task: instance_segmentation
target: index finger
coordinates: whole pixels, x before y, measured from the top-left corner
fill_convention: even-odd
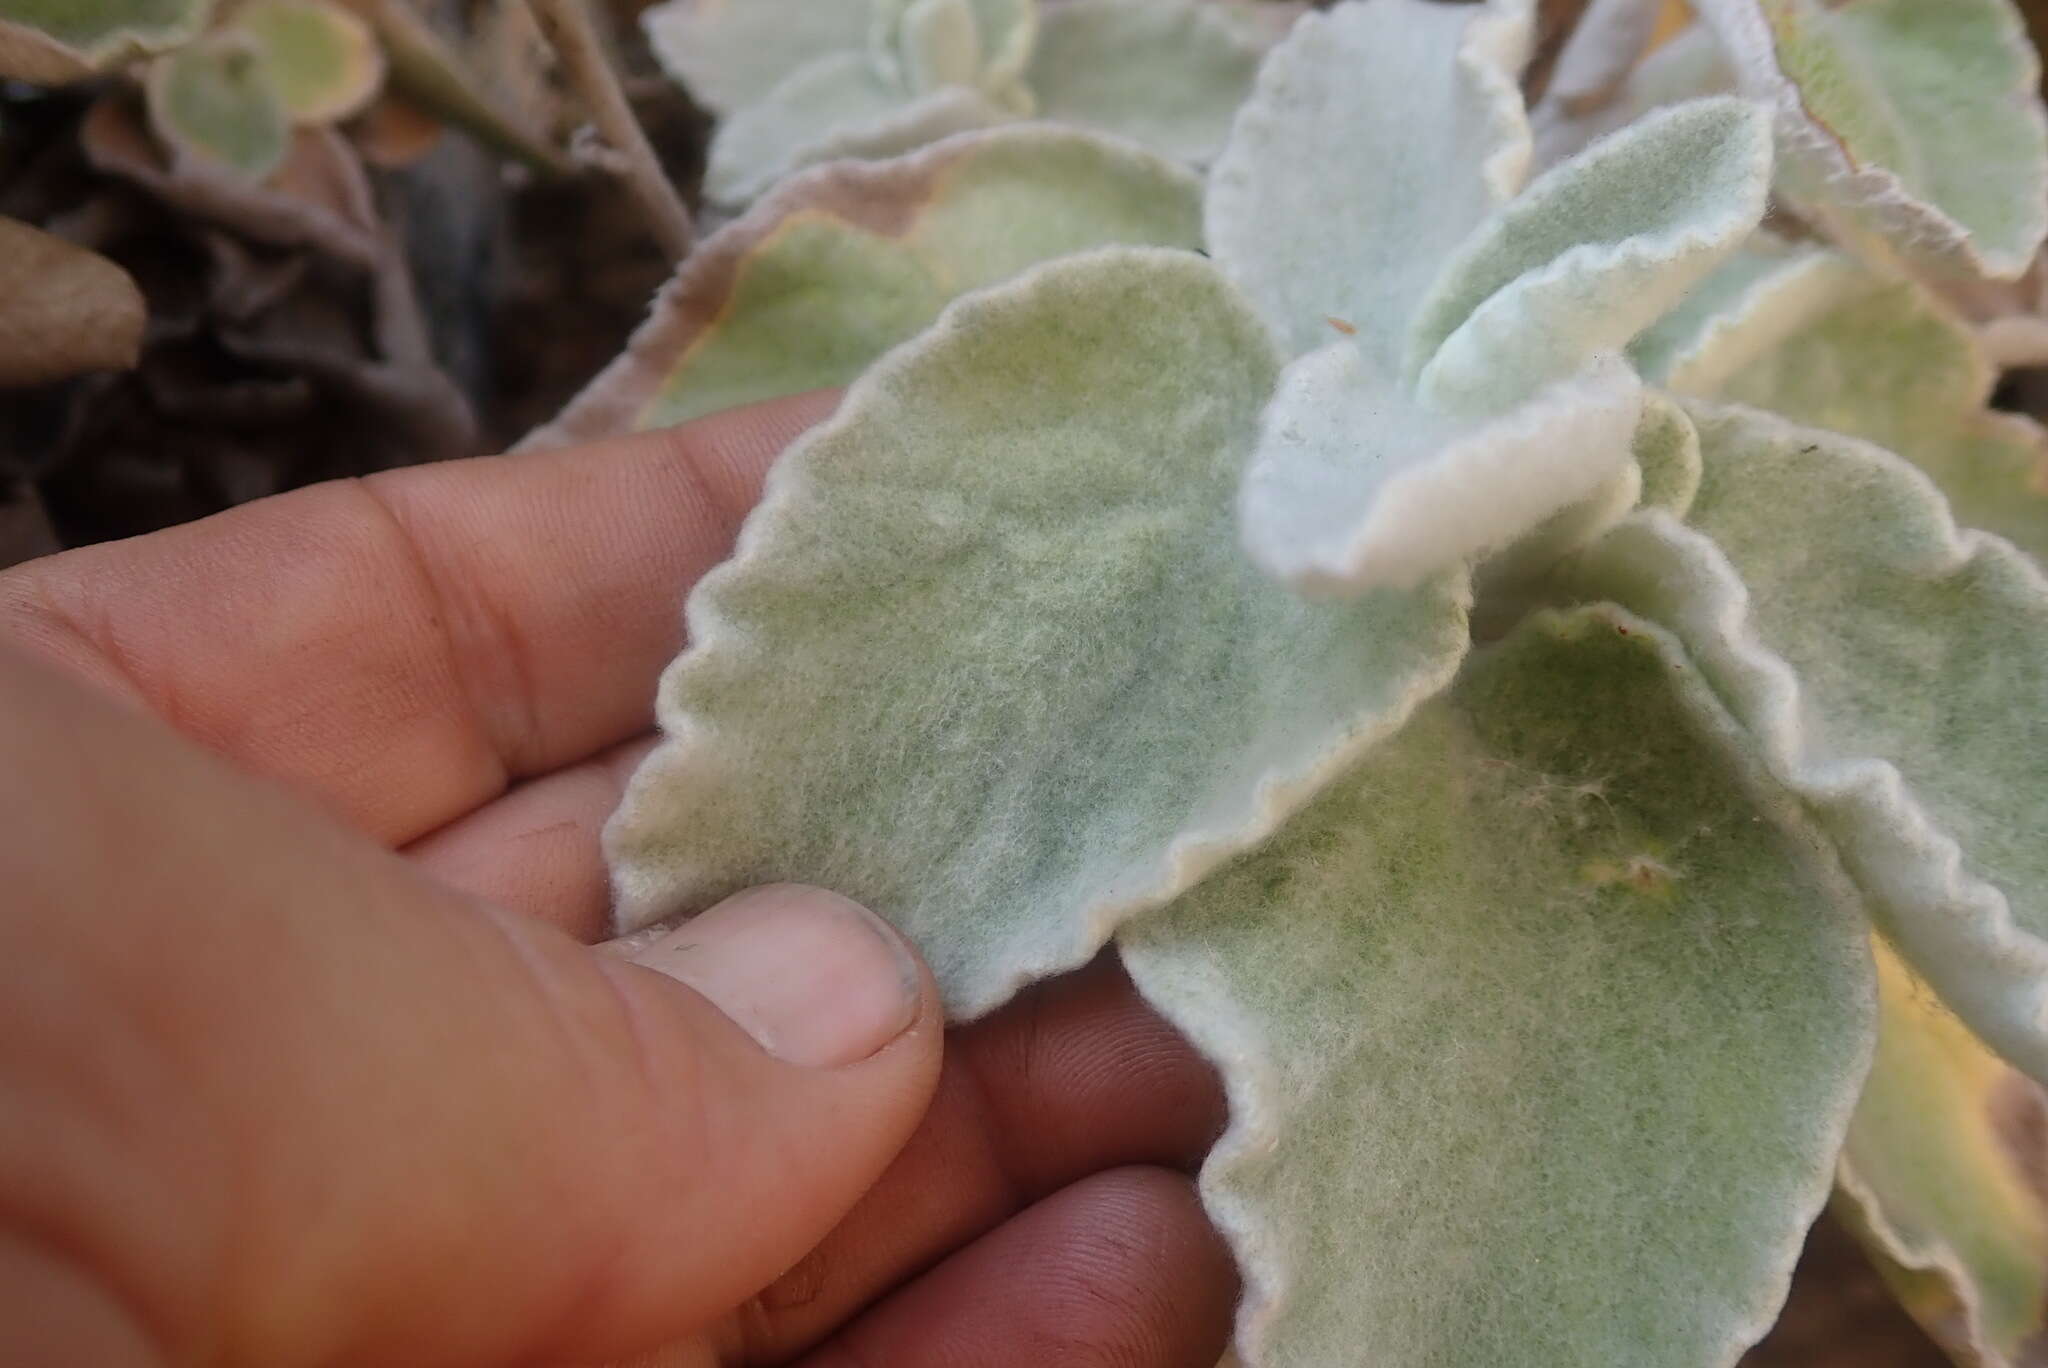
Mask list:
[[[679,427],[559,451],[458,461],[306,488],[145,537],[67,552],[0,574],[0,631],[31,652],[152,712],[250,771],[284,780],[312,794],[344,819],[393,845],[417,838],[495,797],[515,780],[570,764],[648,727],[657,673],[682,642],[682,592],[725,554],[773,456],[837,402],[824,391],[735,410]]]

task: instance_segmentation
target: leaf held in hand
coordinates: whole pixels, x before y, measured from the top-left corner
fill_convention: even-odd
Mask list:
[[[658,712],[669,740],[644,763],[606,837],[625,925],[703,906],[747,884],[792,877],[844,890],[902,927],[927,955],[955,1016],[991,1010],[1026,981],[1084,963],[1124,918],[1165,902],[1219,862],[1268,834],[1321,780],[1392,729],[1447,678],[1466,647],[1464,576],[1336,604],[1306,603],[1243,561],[1231,530],[1238,470],[1276,366],[1265,329],[1207,261],[1188,253],[1122,247],[1065,259],[954,304],[933,329],[856,381],[837,416],[785,455],[731,562],[703,580],[689,602],[690,649],[665,676]]]

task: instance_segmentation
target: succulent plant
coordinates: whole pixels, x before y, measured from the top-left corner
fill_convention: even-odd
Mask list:
[[[644,19],[657,55],[700,103],[725,117],[712,143],[704,190],[713,201],[744,205],[796,168],[841,157],[900,154],[953,133],[1034,117],[1124,135],[1185,162],[1204,163],[1219,145],[1257,63],[1258,43],[1218,5],[1187,0],[931,0],[666,0]]]
[[[1218,1064],[1233,1111],[1201,1186],[1246,1275],[1237,1349],[1251,1368],[1350,1364],[1730,1364],[1774,1319],[1801,1237],[1833,1187],[1936,1332],[1979,1361],[2010,1364],[2040,1327],[2048,1238],[2012,1125],[2048,1076],[2048,582],[2039,432],[1983,407],[1994,372],[1946,289],[2025,270],[2048,227],[2048,141],[2008,7],[1971,0],[1702,3],[1715,33],[1676,41],[1715,82],[1651,82],[1626,50],[1605,95],[1537,116],[1559,161],[1541,170],[1518,79],[1532,42],[1530,4],[1351,0],[1303,20],[1269,57],[1203,192],[1199,243],[1184,213],[1131,213],[1168,178],[1136,152],[1071,132],[972,133],[898,162],[808,171],[704,246],[649,329],[557,434],[659,422],[729,400],[855,378],[837,414],[784,456],[732,559],[692,593],[689,647],[661,685],[665,732],[607,833],[624,924],[689,912],[752,882],[801,878],[862,898],[915,937],[961,1018],[1115,944],[1140,990]],[[1771,195],[1833,245],[1758,233]],[[779,366],[775,341],[815,325],[824,341]],[[1058,231],[1021,228],[1045,204]]]

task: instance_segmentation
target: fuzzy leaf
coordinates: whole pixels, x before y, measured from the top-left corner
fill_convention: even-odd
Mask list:
[[[974,86],[981,64],[981,39],[974,12],[968,0],[911,0],[903,9],[897,43],[905,81],[912,92],[923,93],[949,85]]]
[[[1205,208],[1208,247],[1228,274],[1249,294],[1291,355],[1309,351],[1329,340],[1332,318],[1355,330],[1377,374],[1397,375],[1414,311],[1447,255],[1523,183],[1530,137],[1516,76],[1528,53],[1531,25],[1529,0],[1493,0],[1485,5],[1449,6],[1417,0],[1374,0],[1306,14],[1267,58],[1209,179]]]
[[[1250,90],[1261,57],[1257,45],[1234,28],[1214,5],[1180,0],[1073,0],[1045,13],[1033,61],[1025,79],[1038,101],[1039,117],[1124,135],[1175,159],[1198,165],[1212,161],[1224,144],[1233,117]]]
[[[705,108],[724,115],[763,97],[793,72],[823,57],[863,50],[869,38],[870,5],[854,0],[668,0],[645,11],[642,22],[653,50],[665,69]]]
[[[1009,121],[1014,115],[977,90],[953,85],[912,97],[885,82],[863,53],[844,53],[825,57],[796,71],[759,100],[736,111],[721,124],[712,142],[705,179],[705,195],[723,204],[745,204],[794,169],[842,157],[882,157],[901,153],[948,135]]]
[[[1018,81],[1031,57],[1039,21],[1036,0],[880,0],[874,6],[868,42],[871,57],[886,76],[905,82],[910,90],[922,92],[944,83],[972,85],[992,92]]]
[[[1617,356],[1596,357],[1579,375],[1555,384],[1501,417],[1487,420],[1449,416],[1417,402],[1399,382],[1378,373],[1355,342],[1343,338],[1290,363],[1264,416],[1242,496],[1244,545],[1260,567],[1307,590],[1321,591],[1408,584],[1507,544],[1617,475],[1627,462],[1642,403],[1638,380]]]
[[[1629,353],[1646,379],[1683,393],[1705,396],[1716,395],[1731,376],[1772,350],[1824,312],[1861,273],[1843,255],[1818,246],[1789,247],[1761,233],[1705,279],[1680,304],[1637,338]]]
[[[1481,227],[1446,267],[1419,313],[1407,362],[1425,400],[1462,411],[1493,412],[1582,367],[1594,353],[1617,350],[1677,302],[1746,239],[1762,215],[1770,180],[1771,142],[1767,116],[1751,102],[1725,97],[1686,103],[1651,115],[1546,173]]]
[[[255,44],[239,34],[225,33],[194,42],[155,62],[147,83],[149,112],[154,129],[172,147],[179,160],[225,170],[246,181],[260,181],[278,167],[289,147],[290,127],[286,110]]]
[[[213,9],[213,0],[0,0],[0,76],[52,85],[120,65],[142,55],[169,50],[198,35],[205,27]]]
[[[1666,362],[1672,388],[1749,403],[1805,424],[1839,431],[1883,445],[1919,465],[1941,486],[1959,522],[2004,535],[2048,564],[2048,444],[2033,421],[1987,407],[1998,376],[1969,326],[1912,282],[1880,280],[1837,253],[1803,253],[1788,257],[1709,321],[1694,342]]]
[[[1025,981],[1084,963],[1125,916],[1165,902],[1220,861],[1263,837],[1328,774],[1390,730],[1449,677],[1465,647],[1464,577],[1334,605],[1304,602],[1242,561],[1229,528],[1238,469],[1277,365],[1263,327],[1210,264],[1195,254],[1121,247],[1066,259],[954,304],[931,330],[862,376],[834,418],[783,456],[732,560],[703,580],[688,604],[690,648],[664,678],[658,709],[668,741],[643,764],[606,836],[625,928],[769,879],[797,878],[844,890],[906,930],[930,959],[952,1014],[971,1017],[997,1005]]]
[[[1432,702],[1258,851],[1118,935],[1124,960],[1139,988],[1222,1069],[1233,1119],[1200,1179],[1209,1212],[1235,1246],[1246,1281],[1237,1345],[1249,1368],[1317,1368],[1366,1362],[1397,1368],[1551,1368],[1566,1364],[1720,1368],[1772,1323],[1807,1225],[1819,1209],[1870,1048],[1872,972],[1854,899],[1795,804],[1729,761],[1728,722],[1652,630],[1610,608],[1540,618],[1470,664],[1451,693]]]
[[[383,79],[383,57],[372,30],[356,16],[324,0],[266,0],[237,12],[233,28],[256,43],[268,74],[294,123],[330,123],[359,111],[376,93]]]
[[[1681,406],[1656,392],[1646,392],[1641,418],[1634,439],[1633,456],[1641,471],[1640,505],[1647,508],[1659,508],[1682,518],[1689,509],[1701,481],[1702,465],[1698,431]]]
[[[651,316],[619,357],[531,445],[553,445],[675,423],[728,407],[810,389],[845,386],[886,350],[925,328],[953,296],[1000,281],[1036,263],[1107,244],[1200,246],[1199,186],[1192,174],[1135,148],[1082,133],[1042,127],[1016,127],[957,137],[893,162],[846,162],[800,173],[703,244],[657,299]]]
[[[2048,1328],[2048,1189],[2043,1188],[2042,1142],[2048,1102],[2039,1088],[1998,1060],[1881,944],[1877,947],[1881,1008],[1876,1058],[1849,1130],[1839,1173],[1845,1212],[1909,1311],[1962,1362],[1989,1368],[2020,1368]]]
[[[1576,559],[1576,579],[1588,594],[1613,599],[1677,632],[1715,694],[1742,723],[1772,774],[1811,806],[1859,883],[1880,926],[1911,964],[1986,1041],[2036,1080],[2048,1075],[2048,843],[2040,839],[2040,803],[2048,777],[2048,578],[2011,544],[1979,532],[1958,532],[1932,483],[1902,459],[1869,445],[1747,409],[1690,403],[1702,441],[1703,481],[1684,526],[1658,511],[1634,515]]]
[[[94,370],[126,369],[136,363],[146,323],[146,304],[139,289],[125,270],[105,257],[16,220],[0,217],[0,338],[0,387],[38,385]]]
[[[2023,272],[2048,234],[2048,121],[2035,94],[2040,67],[2010,0],[1868,0],[1828,10],[1814,0],[1700,0],[1699,9],[1723,40],[1746,91],[1772,102],[1783,159],[1781,188],[1846,239],[1882,254],[1896,253],[1947,271],[2002,278]]]

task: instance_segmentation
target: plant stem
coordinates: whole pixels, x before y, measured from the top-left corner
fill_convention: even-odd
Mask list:
[[[630,108],[584,0],[533,0],[535,13],[600,135],[619,156],[621,176],[642,208],[659,243],[671,262],[680,262],[690,252],[695,232],[689,211],[665,175],[650,143]]]

